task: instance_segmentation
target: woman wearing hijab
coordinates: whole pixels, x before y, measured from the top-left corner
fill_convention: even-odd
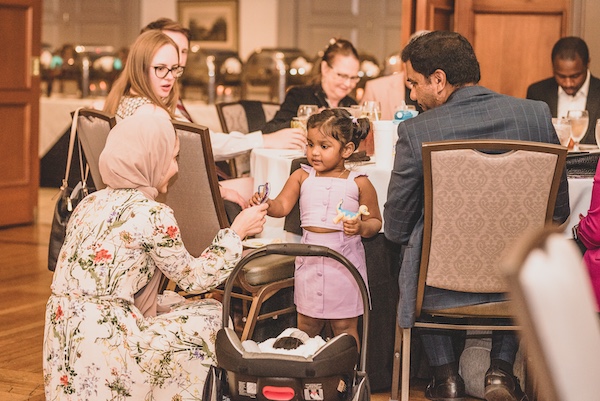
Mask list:
[[[162,274],[174,281],[184,290],[198,292],[209,290],[224,281],[241,257],[241,238],[261,232],[264,221],[266,205],[244,209],[228,229],[220,230],[210,246],[196,259],[187,252],[171,208],[154,200],[158,194],[166,192],[169,180],[177,171],[178,140],[170,120],[161,114],[134,115],[120,122],[110,133],[98,165],[107,188],[88,195],[73,212],[57,264],[46,312],[43,363],[46,399],[51,400],[199,400],[208,368],[214,361],[214,338],[221,325],[221,304],[211,299],[183,302],[164,314],[156,315],[158,282]]]

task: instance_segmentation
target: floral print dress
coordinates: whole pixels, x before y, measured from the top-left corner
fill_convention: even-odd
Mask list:
[[[134,304],[134,294],[148,283],[158,269],[188,292],[201,292],[213,288],[225,280],[241,256],[241,240],[231,229],[220,230],[212,243],[199,258],[194,258],[185,250],[172,210],[167,206],[149,199],[135,189],[115,190],[108,188],[88,195],[78,206],[72,215],[52,283],[52,293],[47,304],[43,356],[46,400],[200,400],[208,367],[215,363],[214,344],[216,333],[221,326],[221,303],[208,299],[180,304],[167,313],[146,319]]]

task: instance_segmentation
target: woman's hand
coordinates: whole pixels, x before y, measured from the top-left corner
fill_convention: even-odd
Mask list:
[[[220,194],[223,199],[233,202],[237,204],[244,210],[247,206],[248,208],[248,203],[246,201],[242,196],[242,195],[235,190],[233,189],[220,186]]]
[[[267,204],[260,204],[262,205],[253,206],[245,209],[240,212],[231,225],[231,227],[242,239],[248,236],[256,235],[261,232],[266,221],[266,213],[268,206]]]
[[[298,128],[285,128],[269,134],[263,134],[263,148],[284,149],[295,149],[304,150],[306,147],[306,137],[302,129]]]

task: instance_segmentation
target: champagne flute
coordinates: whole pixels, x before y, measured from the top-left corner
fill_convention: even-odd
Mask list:
[[[568,110],[567,117],[569,120],[571,128],[571,137],[574,143],[573,151],[579,151],[580,149],[579,144],[585,135],[589,124],[589,115],[587,110]]]
[[[596,122],[595,131],[595,137],[597,146],[600,148],[600,120],[599,118]]]

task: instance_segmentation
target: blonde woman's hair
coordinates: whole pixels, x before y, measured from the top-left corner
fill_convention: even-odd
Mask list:
[[[150,99],[152,103],[168,112],[171,117],[174,117],[177,102],[179,98],[179,89],[176,83],[167,98],[162,99],[156,95],[152,89],[149,77],[152,59],[160,48],[166,45],[170,45],[174,47],[179,56],[179,50],[175,42],[169,37],[160,31],[154,30],[150,30],[139,35],[131,47],[127,59],[123,72],[114,83],[106,99],[104,107],[104,111],[114,115],[123,96],[140,96]]]

